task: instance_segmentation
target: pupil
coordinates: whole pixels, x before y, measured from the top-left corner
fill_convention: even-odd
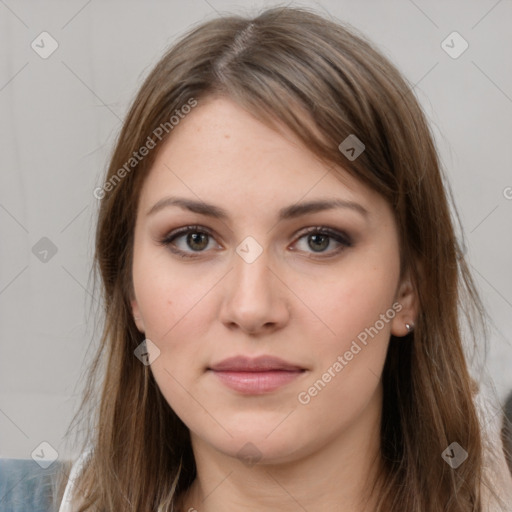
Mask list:
[[[204,243],[206,239],[206,234],[202,233],[189,233],[187,242],[188,242],[192,249],[193,248],[200,249],[204,249],[208,243]],[[201,239],[202,237],[202,245],[200,239]]]
[[[315,241],[312,243],[316,244],[321,238],[321,241],[319,245],[316,245],[316,248],[325,249],[329,244],[328,235],[316,234],[315,235],[311,235],[310,241]],[[314,249],[315,249],[315,246],[310,246]]]

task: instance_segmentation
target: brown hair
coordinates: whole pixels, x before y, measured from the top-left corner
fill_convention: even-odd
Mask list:
[[[95,263],[101,279],[105,321],[100,346],[92,363],[81,411],[86,420],[93,411],[88,442],[94,450],[77,485],[76,499],[82,501],[79,510],[167,511],[195,478],[195,465],[187,429],[162,396],[149,369],[134,356],[134,349],[144,340],[131,315],[133,237],[139,194],[144,180],[165,137],[172,136],[169,118],[192,99],[200,103],[209,95],[220,94],[230,98],[269,125],[285,124],[323,161],[342,167],[381,194],[393,208],[399,230],[402,271],[409,271],[418,294],[419,312],[414,331],[400,341],[392,336],[382,377],[384,394],[381,433],[383,471],[374,487],[380,494],[379,511],[438,512],[483,511],[481,492],[484,462],[483,438],[473,399],[474,392],[462,345],[462,316],[470,323],[469,336],[484,312],[454,231],[444,176],[427,122],[410,86],[393,65],[356,30],[303,9],[273,8],[253,18],[233,16],[211,20],[192,30],[163,56],[144,82],[126,118],[111,159],[106,182],[110,181],[140,148],[151,140],[157,147],[126,172],[101,200],[97,225]],[[455,440],[468,454],[468,459],[453,470],[440,455]],[[365,151],[352,162],[337,147],[352,133],[365,144]],[[101,381],[99,407],[94,404],[94,384]],[[162,141],[156,135],[158,126],[168,126]]]

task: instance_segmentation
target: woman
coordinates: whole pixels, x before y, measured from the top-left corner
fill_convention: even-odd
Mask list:
[[[352,30],[300,9],[276,8],[251,19],[228,17],[207,22],[190,32],[166,54],[147,77],[124,123],[104,184],[94,192],[101,201],[95,252],[105,303],[105,328],[83,404],[92,404],[93,385],[105,363],[100,400],[87,449],[75,467],[61,510],[191,511],[270,510],[417,512],[506,510],[505,487],[511,480],[503,471],[501,445],[489,452],[473,400],[476,392],[463,352],[460,325],[462,310],[474,327],[482,310],[468,269],[455,237],[440,166],[428,124],[409,86],[388,60]]]

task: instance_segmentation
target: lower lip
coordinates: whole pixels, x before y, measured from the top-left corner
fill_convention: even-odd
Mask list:
[[[294,371],[286,371],[282,370],[255,372],[225,371],[211,371],[228,387],[240,393],[247,394],[261,394],[271,392],[292,381],[305,372],[300,370]]]

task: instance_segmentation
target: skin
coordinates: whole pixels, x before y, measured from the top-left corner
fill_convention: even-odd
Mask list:
[[[379,431],[382,397],[381,375],[390,335],[404,336],[416,316],[416,296],[407,276],[399,277],[399,240],[393,213],[383,198],[341,169],[323,164],[285,128],[278,132],[266,126],[228,99],[213,96],[203,101],[173,130],[172,135],[162,146],[141,190],[135,230],[132,310],[138,329],[161,350],[150,369],[165,399],[190,430],[198,476],[183,500],[181,511],[297,511],[301,506],[310,512],[332,510],[344,511],[375,510],[375,502],[364,486],[379,468]],[[233,355],[259,356],[263,354],[276,356],[306,369],[299,377],[273,392],[260,395],[243,395],[225,386],[207,367]],[[307,405],[297,399],[346,351],[361,332],[372,325],[398,301],[401,309]],[[289,205],[328,197],[359,203],[367,212],[366,216],[352,208],[335,208],[277,221],[278,210]],[[171,195],[212,203],[228,211],[229,218],[223,221],[173,205],[147,216],[154,203]],[[196,258],[182,259],[159,242],[174,229],[193,224],[209,229],[213,235],[187,244],[187,234],[175,238],[173,245]],[[327,226],[351,236],[351,246],[344,246],[332,238],[315,243],[305,228]],[[235,250],[248,235],[255,239],[263,252],[249,264]],[[246,464],[237,453],[250,441],[261,458],[256,464]]]

